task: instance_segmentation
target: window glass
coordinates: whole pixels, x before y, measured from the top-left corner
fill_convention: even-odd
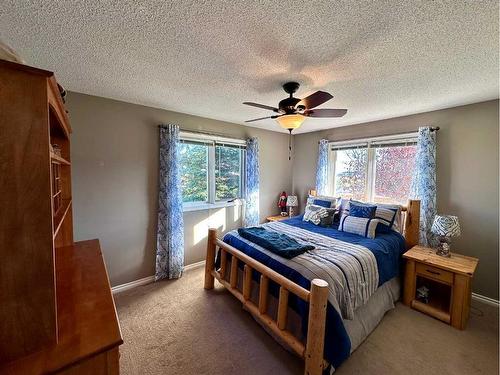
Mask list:
[[[375,149],[374,189],[372,201],[380,203],[393,203],[406,204],[410,194],[412,176],[415,167],[416,153],[416,145],[398,146],[380,147]]]
[[[215,200],[219,201],[240,198],[242,195],[242,180],[243,150],[238,147],[215,145]]]
[[[335,164],[334,168],[335,172],[334,181],[334,195],[347,199],[366,200],[367,174],[367,164],[368,160],[367,155],[367,148],[355,148],[353,149],[343,149],[335,151]]]
[[[183,202],[208,202],[208,153],[209,145],[198,143],[180,143],[180,162],[181,182]]]

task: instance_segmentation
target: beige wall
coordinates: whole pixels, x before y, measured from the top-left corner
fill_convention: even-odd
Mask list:
[[[72,153],[74,229],[76,240],[100,238],[112,285],[117,285],[153,275],[155,260],[155,234],[157,198],[158,152],[158,124],[172,122],[187,130],[200,130],[219,133],[240,138],[255,136],[260,139],[260,207],[261,221],[278,210],[275,206],[279,193],[284,190],[290,191],[292,179],[291,163],[288,159],[288,135],[204,118],[97,97],[70,92],[66,101],[73,130],[72,141]],[[202,260],[205,249],[207,227],[213,225],[225,231],[237,227],[241,224],[241,206],[218,209],[184,213],[185,227],[185,263],[189,264]]]
[[[319,139],[343,140],[415,131],[420,126],[440,126],[437,137],[437,208],[439,213],[459,215],[463,235],[453,242],[454,249],[463,254],[478,257],[480,261],[473,284],[473,291],[498,300],[499,229],[499,101],[495,100],[486,102],[425,113],[299,135],[294,137],[293,189],[300,194],[302,203],[308,189],[315,186],[315,169]]]

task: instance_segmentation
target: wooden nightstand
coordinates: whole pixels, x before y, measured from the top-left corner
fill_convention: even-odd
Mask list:
[[[276,215],[274,216],[270,216],[265,219],[269,222],[275,221],[279,221],[289,219],[289,218],[288,214],[287,216]]]
[[[450,258],[442,257],[435,254],[435,249],[415,246],[402,256],[407,259],[405,275],[404,296],[404,303],[413,308],[443,321],[459,329],[464,329],[468,320],[471,298],[471,280],[479,259],[452,253]],[[416,290],[425,285],[429,290],[429,295],[427,301],[417,299]]]

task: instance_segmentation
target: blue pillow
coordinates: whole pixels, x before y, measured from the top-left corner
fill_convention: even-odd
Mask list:
[[[354,203],[356,202],[352,201],[350,203],[350,208],[349,215],[352,216],[356,217],[372,219],[375,217],[375,213],[377,208],[377,206],[362,204]]]
[[[313,202],[314,206],[315,205],[321,206],[327,208],[331,208],[332,201],[325,200],[315,199]]]

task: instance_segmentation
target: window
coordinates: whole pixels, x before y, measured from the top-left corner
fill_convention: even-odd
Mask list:
[[[244,140],[229,139],[194,133],[181,132],[180,151],[180,159],[181,183],[184,208],[201,208],[242,198],[244,188],[243,181],[245,144]]]
[[[405,204],[410,194],[412,176],[415,167],[416,147],[416,135],[381,137],[362,141],[333,143],[330,152],[330,184],[333,195],[360,200],[381,203],[394,203]]]
[[[207,202],[208,200],[208,144],[186,141],[182,141],[180,148],[180,160],[181,182],[183,202]]]
[[[215,200],[218,201],[239,198],[243,196],[243,182],[242,184],[243,176],[242,170],[243,162],[243,151],[240,147],[228,145],[223,145],[215,144]]]

